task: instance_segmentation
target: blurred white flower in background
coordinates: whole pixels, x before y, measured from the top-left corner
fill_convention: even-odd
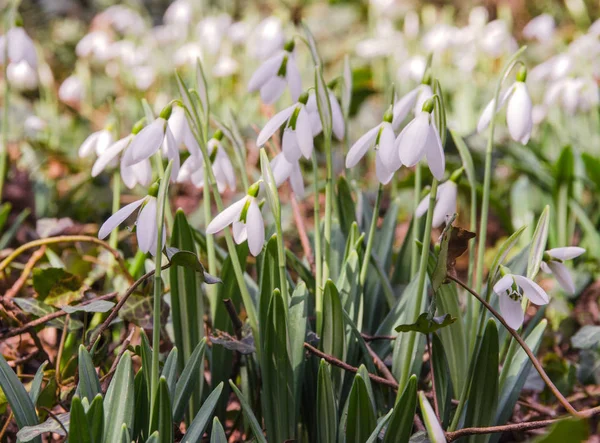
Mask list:
[[[191,3],[187,0],[176,0],[168,6],[164,14],[163,19],[164,22],[169,25],[181,25],[186,26],[190,24],[192,20],[192,7]]]
[[[221,46],[222,40],[227,34],[228,29],[231,24],[231,17],[224,13],[211,17],[207,17],[200,21],[196,27],[196,33],[199,43],[211,54],[217,54]]]
[[[287,160],[283,153],[278,153],[273,159],[270,164],[275,181],[275,185],[278,187],[282,185],[286,180],[289,180],[292,190],[296,196],[296,197],[300,199],[304,197],[304,182],[301,168],[298,161],[291,162]]]
[[[394,54],[402,54],[406,52],[404,41],[404,37],[402,33],[396,30],[394,23],[386,19],[381,19],[377,24],[374,36],[360,41],[356,46],[356,52],[358,56],[368,59],[383,57]]]
[[[23,60],[17,62],[11,62],[7,67],[7,76],[9,81],[12,86],[19,90],[24,91],[32,90],[36,88],[38,84],[38,76],[36,72],[27,61]]]
[[[200,45],[194,42],[190,42],[184,44],[176,50],[173,56],[173,61],[176,67],[180,67],[188,65],[195,65],[198,59],[203,60],[203,53],[202,49]]]
[[[527,23],[523,30],[524,37],[544,43],[551,41],[555,33],[555,19],[549,14],[545,13],[535,17]]]
[[[75,52],[78,57],[85,58],[91,58],[96,61],[101,62],[106,62],[109,58],[111,54],[109,50],[112,40],[106,32],[100,30],[96,31],[93,31],[85,35],[76,45]]]
[[[436,196],[436,203],[434,209],[432,223],[432,227],[437,228],[441,226],[447,219],[449,217],[456,213],[457,205],[457,186],[455,182],[450,180],[438,186]],[[422,199],[417,208],[415,213],[416,217],[421,217],[428,211],[430,196],[428,195]]]
[[[85,88],[83,83],[80,78],[74,75],[71,75],[64,80],[60,87],[58,91],[58,96],[61,101],[73,107],[78,107],[81,103],[84,97]]]
[[[24,29],[19,26],[9,29],[5,35],[0,36],[0,64],[4,65],[6,63],[5,56],[8,52],[8,63],[18,63],[22,61],[27,62],[34,71],[38,66],[37,55],[35,45]]]
[[[99,156],[103,154],[113,142],[113,135],[110,127],[108,127],[91,134],[84,140],[78,151],[78,156],[81,158],[89,157],[93,154]]]
[[[280,20],[273,15],[262,20],[256,27],[254,31],[251,35],[248,42],[248,48],[249,52],[253,57],[264,60],[272,56],[284,46],[285,38],[282,25]]]

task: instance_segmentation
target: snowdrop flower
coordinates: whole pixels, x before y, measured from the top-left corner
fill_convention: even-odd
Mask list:
[[[418,114],[402,131],[396,139],[395,143],[401,163],[409,167],[416,165],[423,157],[426,157],[429,168],[435,178],[441,180],[443,177],[445,169],[445,157],[439,133],[432,116],[434,101],[430,98],[424,104],[422,109]]]
[[[575,286],[571,274],[563,261],[573,259],[585,253],[585,249],[580,247],[561,247],[545,251],[541,265],[541,269],[546,273],[553,274],[562,288],[568,293],[573,295],[575,292]]]
[[[172,112],[168,120],[168,126],[174,138],[176,148],[179,149],[183,147],[187,148],[188,151],[194,155],[200,155],[200,148],[194,136],[186,115],[185,110],[182,106],[177,105],[172,108]]]
[[[433,213],[432,227],[437,228],[441,226],[444,222],[456,212],[457,202],[457,185],[455,181],[450,180],[438,186],[436,196],[436,202]],[[416,217],[421,217],[428,211],[430,198],[428,194],[419,204],[415,213]]]
[[[113,142],[112,129],[110,125],[108,127],[93,133],[86,138],[78,150],[78,157],[83,158],[88,157],[93,154],[97,156],[102,155]]]
[[[263,217],[257,199],[260,184],[257,182],[249,187],[247,195],[218,214],[209,224],[206,229],[206,234],[216,234],[232,224],[234,240],[238,245],[248,240],[248,245],[250,252],[253,256],[259,255],[264,245],[265,238]]]
[[[38,84],[38,77],[36,71],[31,67],[27,61],[22,60],[18,62],[11,62],[7,67],[7,76],[9,83],[17,89],[23,91],[34,90]]]
[[[513,53],[518,49],[518,45],[511,33],[506,22],[502,20],[495,20],[488,23],[485,27],[478,39],[478,44],[486,55],[496,58],[500,56],[504,53]]]
[[[222,144],[223,133],[218,129],[213,136],[208,142],[208,148],[213,172],[219,192],[224,192],[227,187],[231,190],[235,190],[236,186],[236,177],[234,168]],[[183,164],[179,172],[177,179],[178,183],[189,181],[198,188],[203,188],[204,184],[204,160],[200,153],[198,147],[198,152],[189,156]]]
[[[167,105],[162,111],[159,117],[143,129],[134,137],[121,161],[123,162],[125,167],[130,167],[147,159],[155,154],[162,148],[162,152],[168,159],[173,161],[172,176],[174,182],[179,172],[180,162],[176,139],[170,129],[167,121],[172,113],[172,109],[171,105]]]
[[[248,49],[252,55],[262,60],[269,58],[283,47],[285,41],[285,37],[283,31],[281,21],[277,18],[273,16],[269,16],[261,21],[257,26],[253,34],[250,38],[248,45]]]
[[[179,47],[175,52],[173,56],[173,61],[177,68],[178,67],[189,65],[195,65],[198,59],[202,60],[203,56],[203,52],[201,47],[198,43],[194,42],[188,42]]]
[[[395,148],[395,134],[391,123],[392,119],[392,112],[391,107],[385,114],[382,122],[368,131],[356,141],[349,151],[346,158],[346,168],[352,168],[364,157],[370,146],[375,146],[376,150],[376,175],[381,184],[387,184],[393,176],[394,172],[402,166],[402,163]]]
[[[554,35],[555,27],[555,19],[549,14],[544,13],[538,16],[529,21],[523,29],[523,36],[529,39],[535,39],[542,43],[550,41]]]
[[[291,97],[293,101],[297,101],[301,93],[302,89],[300,74],[296,62],[294,52],[294,41],[290,40],[284,47],[284,49],[279,51],[264,62],[254,73],[249,81],[248,88],[250,92],[260,90],[261,99],[267,104],[271,104],[277,100],[283,92],[287,84],[289,88]]]
[[[7,61],[5,57],[6,52],[8,52],[8,63],[18,63],[22,61],[27,62],[34,71],[38,66],[37,59],[37,55],[34,43],[21,26],[15,26],[9,30],[6,34],[0,37],[0,64],[4,65]],[[8,44],[8,51],[5,49]]]
[[[48,126],[47,122],[41,118],[35,115],[29,115],[25,120],[24,125],[24,129],[26,134],[31,137],[39,134],[46,130]]]
[[[512,139],[526,145],[530,137],[533,124],[532,112],[533,107],[525,82],[527,74],[526,68],[522,67],[517,74],[516,80],[505,93],[501,95],[499,104],[496,108],[496,112],[507,102],[507,112],[506,116],[508,129]],[[477,131],[480,133],[486,129],[493,117],[494,99],[492,99],[485,108],[478,122]]]
[[[111,6],[97,16],[99,21],[105,21],[121,34],[127,34],[139,36],[146,31],[146,25],[144,20],[138,12],[129,7],[118,4]]]
[[[82,101],[84,97],[84,86],[82,81],[76,76],[72,75],[65,79],[59,88],[58,92],[58,96],[61,101],[68,105],[74,107],[78,107]]]
[[[81,58],[92,58],[97,61],[104,62],[108,60],[111,54],[110,48],[111,44],[111,39],[106,32],[98,30],[99,31],[93,31],[85,35],[77,44],[75,50],[76,55]]]
[[[232,20],[230,16],[224,13],[223,13],[213,17],[208,17],[200,21],[197,26],[196,31],[199,40],[210,54],[216,54],[219,50],[223,38],[226,34]]]
[[[213,76],[217,78],[228,77],[233,75],[239,71],[239,65],[237,61],[229,55],[225,54],[222,54],[217,61],[212,70]]]
[[[548,108],[558,102],[566,110],[569,115],[573,115],[579,110],[586,111],[596,106],[600,100],[598,86],[593,79],[577,77],[579,78],[566,78],[553,83],[547,88],[544,100],[544,106]]]
[[[342,110],[339,102],[333,91],[328,86],[328,93],[331,106],[332,116],[332,128],[334,136],[339,140],[343,140],[345,133],[345,124]],[[311,90],[306,106],[306,110],[308,111],[310,119],[313,137],[322,132],[322,125],[315,92]]]
[[[157,196],[159,187],[157,182],[150,187],[147,196],[125,206],[108,218],[101,227],[98,234],[98,239],[104,239],[116,228],[121,224],[135,211],[141,207],[136,220],[136,233],[139,249],[145,253],[149,252],[154,256],[156,252],[158,228],[156,217],[157,213]],[[165,242],[166,232],[163,228],[163,245]]]
[[[275,181],[275,185],[278,187],[282,185],[286,180],[289,180],[292,190],[297,198],[303,198],[305,189],[301,169],[298,161],[293,162],[289,162],[283,154],[284,153],[279,153],[271,162],[270,164]]]
[[[191,21],[192,17],[192,7],[190,2],[186,0],[177,0],[171,3],[165,12],[163,17],[163,21],[168,24],[173,25],[189,25]]]
[[[499,297],[499,303],[501,314],[509,326],[516,330],[522,326],[524,319],[524,313],[521,304],[523,296],[527,297],[530,301],[536,305],[544,305],[549,302],[549,298],[545,291],[536,283],[526,277],[507,273],[494,285],[493,290]]]
[[[306,105],[308,100],[308,93],[303,93],[299,98],[297,103],[277,113],[267,122],[259,134],[256,142],[258,147],[263,146],[283,124],[285,126],[282,141],[282,150],[288,161],[295,162],[302,156],[308,159],[311,157],[313,149],[313,130],[311,126],[311,119]]]
[[[415,114],[415,115],[419,114],[426,100],[432,97],[433,93],[430,84],[429,86],[430,77],[426,74],[423,83],[418,86],[406,94],[394,104],[392,125],[395,131],[413,109]]]
[[[135,85],[137,89],[141,91],[146,91],[154,83],[155,79],[155,72],[153,67],[149,66],[137,66],[132,69],[132,73],[135,80]]]
[[[375,28],[376,36],[360,41],[356,46],[356,52],[359,57],[371,59],[388,56],[394,53],[402,53],[406,52],[403,34],[397,31],[394,23],[388,19],[381,19]]]

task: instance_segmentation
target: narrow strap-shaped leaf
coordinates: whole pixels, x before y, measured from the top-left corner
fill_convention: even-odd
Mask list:
[[[134,414],[133,408],[134,404],[134,380],[132,366],[132,360],[129,351],[125,351],[118,364],[113,378],[107,391],[104,401],[104,441],[109,442],[118,441],[123,435],[123,427],[128,428],[132,426]],[[130,440],[130,435],[127,430],[127,435]]]
[[[138,371],[134,379],[134,396],[135,400],[134,419],[134,426],[132,436],[135,441],[145,439],[148,434],[150,414],[150,409],[148,391],[148,387],[146,383],[146,379],[143,366]]]
[[[161,376],[165,378],[169,389],[170,398],[174,398],[175,394],[175,389],[177,377],[177,371],[178,351],[176,347],[173,347],[169,353],[162,369]]]
[[[78,383],[77,392],[81,399],[86,398],[91,402],[98,393],[101,393],[101,388],[98,376],[94,367],[91,356],[84,345],[80,345],[78,352],[79,385]]]
[[[363,443],[367,441],[376,426],[376,420],[368,390],[364,380],[361,375],[357,374],[354,379],[348,402],[348,412],[346,424],[346,443]]]
[[[393,413],[394,409],[390,409],[387,414],[378,421],[377,425],[366,442],[367,443],[376,443],[380,441],[379,439],[379,435],[384,427],[385,426],[386,426],[390,419]]]
[[[210,394],[200,409],[191,424],[182,440],[185,443],[200,443],[202,440],[202,436],[209,422],[223,389],[224,384],[220,383]]]
[[[146,443],[159,443],[161,442],[160,437],[160,435],[158,431],[155,431],[154,433],[150,435],[150,436],[146,441]]]
[[[130,435],[129,430],[126,424],[123,424],[120,428],[120,439],[114,441],[122,443],[132,443],[132,440]],[[109,441],[108,439],[107,442]]]
[[[547,205],[544,209],[539,218],[531,243],[529,254],[527,269],[527,277],[533,279],[537,274],[541,264],[546,246],[548,235],[550,217],[549,216],[549,206]]]
[[[329,364],[322,359],[319,366],[317,386],[317,434],[319,442],[328,443],[335,443],[337,436],[337,426],[338,422],[337,411],[337,403],[332,383]]]
[[[19,380],[2,355],[0,355],[0,387],[1,387],[14,415],[17,425],[20,429],[26,426],[33,426],[39,423],[34,405],[25,388]],[[34,441],[42,443],[38,436]]]
[[[234,383],[230,379],[229,383],[239,400],[241,405],[244,416],[249,423],[254,435],[255,439],[260,443],[268,443],[264,436],[263,431],[259,423],[254,414],[250,405],[247,400],[241,392]]]
[[[187,404],[200,379],[203,375],[201,370],[206,347],[206,339],[204,338],[196,347],[188,360],[176,385],[173,406],[173,419],[176,423],[180,422],[183,418]]]
[[[344,318],[339,293],[334,283],[329,279],[325,284],[323,299],[323,324],[320,345],[321,350],[325,353],[333,356],[343,361],[345,360],[346,348]],[[335,387],[338,392],[341,387],[343,373],[340,368],[335,368],[332,372],[332,379]]]
[[[438,335],[434,333],[431,340],[432,346],[432,369],[435,382],[436,393],[440,416],[443,426],[447,425],[450,417],[450,413],[452,396],[453,391],[450,376],[449,366],[444,347]]]
[[[104,427],[104,412],[103,399],[101,394],[97,394],[92,402],[86,414],[86,418],[92,443],[103,443]]]
[[[30,388],[29,395],[33,404],[35,405],[40,394],[42,386],[43,381],[44,371],[48,363],[46,360],[37,370],[33,380]]]
[[[384,439],[384,443],[406,443],[409,439],[412,431],[414,416],[417,400],[417,379],[416,375],[412,375],[409,380],[403,392],[396,402],[393,413],[390,419]]]
[[[173,443],[173,428],[171,402],[169,392],[169,386],[167,380],[164,376],[161,375],[158,386],[158,394],[154,405],[151,422],[150,433],[158,431],[161,443]]]
[[[70,413],[69,436],[69,441],[76,443],[91,443],[92,441],[85,412],[81,400],[78,396],[74,396],[71,403]]]
[[[427,431],[427,435],[431,443],[445,443],[446,441],[445,435],[443,430],[437,418],[433,409],[425,396],[424,392],[419,392],[419,401],[421,410],[423,417],[423,421]]]
[[[213,422],[213,426],[210,441],[210,443],[227,443],[227,438],[224,430],[218,418],[219,417],[214,417]]]

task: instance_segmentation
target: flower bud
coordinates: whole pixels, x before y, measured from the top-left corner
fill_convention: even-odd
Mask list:
[[[393,119],[393,107],[390,105],[385,113],[383,117],[383,121],[386,122],[391,123]]]
[[[172,111],[172,106],[173,105],[169,104],[168,105],[164,107],[160,114],[160,118],[162,118],[166,120],[168,120],[171,115]]]
[[[526,66],[522,65],[516,75],[516,81],[521,82],[525,82],[527,77],[527,70]]]
[[[144,127],[146,119],[147,118],[143,117],[135,123],[131,131],[131,132],[133,135],[137,135]]]
[[[257,197],[260,187],[260,181],[258,181],[249,186],[247,193],[247,195],[251,196],[252,197]]]
[[[304,92],[299,96],[298,101],[298,102],[304,105],[306,105],[308,101],[309,97],[309,94],[306,92]]]
[[[434,102],[433,98],[429,98],[423,103],[422,110],[423,112],[432,113],[434,109]]]
[[[213,137],[212,138],[216,140],[221,141],[223,137],[223,132],[219,129],[217,129],[213,135]]]
[[[158,180],[155,182],[149,187],[148,192],[148,196],[155,197],[159,196],[158,195],[160,180]]]
[[[292,39],[287,42],[286,42],[284,46],[284,50],[288,52],[292,52],[294,50],[295,44],[294,40]]]

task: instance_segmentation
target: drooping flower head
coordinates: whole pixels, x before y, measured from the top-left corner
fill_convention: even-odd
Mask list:
[[[535,282],[523,276],[508,273],[503,270],[504,276],[494,285],[493,290],[499,297],[499,303],[501,314],[509,326],[514,329],[520,328],[524,320],[524,312],[521,303],[523,296],[527,297],[531,302],[538,306],[547,304],[549,300],[547,293]]]
[[[332,120],[332,129],[333,133],[338,140],[343,140],[345,133],[345,125],[343,113],[339,102],[332,89],[334,85],[328,85],[327,89],[331,106]],[[311,89],[306,107],[309,114],[313,136],[314,137],[323,131],[322,125],[317,103],[315,92]]]
[[[573,259],[585,253],[585,248],[577,247],[569,246],[571,247],[564,247],[556,248],[545,251],[541,265],[542,271],[554,275],[560,285],[568,294],[575,294],[575,286],[571,275],[564,261]]]
[[[286,180],[289,180],[292,190],[297,198],[301,199],[304,195],[304,182],[300,166],[299,161],[289,162],[283,153],[280,153],[274,157],[270,164],[275,181],[275,185],[278,187],[282,185]]]
[[[302,87],[300,73],[295,60],[294,48],[295,44],[293,40],[291,40],[285,44],[283,49],[279,51],[265,61],[255,72],[252,76],[249,82],[248,87],[249,92],[260,90],[261,99],[267,104],[272,104],[279,98],[285,89],[286,85],[289,87],[291,97],[293,101],[297,101],[302,91]]]
[[[24,61],[34,70],[36,70],[38,65],[36,49],[33,42],[19,22],[17,25],[7,31],[5,35],[0,36],[0,64],[6,64],[5,55],[8,52],[8,63],[17,63]]]
[[[206,229],[206,234],[216,234],[232,224],[234,241],[238,244],[248,241],[248,245],[250,252],[253,256],[258,256],[262,250],[265,240],[264,223],[257,197],[261,184],[257,182],[250,186],[246,196],[231,205],[216,216],[209,224]]]
[[[311,157],[313,149],[313,131],[310,116],[307,109],[308,93],[303,93],[299,98],[297,103],[275,114],[265,125],[257,137],[257,147],[263,146],[280,127],[285,125],[282,141],[282,147],[283,153],[289,162],[295,162],[302,156],[308,159]]]
[[[434,100],[431,97],[424,102],[420,113],[404,128],[395,141],[401,163],[409,167],[415,166],[421,159],[426,158],[429,168],[435,178],[441,180],[443,177],[445,169],[445,158],[440,136],[433,117],[432,113],[434,109]]]
[[[432,223],[432,227],[436,228],[440,227],[443,223],[457,211],[457,183],[462,173],[463,169],[461,168],[454,172],[449,180],[438,186],[436,196],[436,203],[434,209]],[[420,217],[426,213],[429,207],[429,195],[428,195],[422,199],[417,208],[415,213],[416,217]]]
[[[84,158],[94,154],[98,156],[103,154],[113,142],[112,125],[108,125],[107,127],[91,134],[84,140],[78,151],[78,155],[80,158]]]

